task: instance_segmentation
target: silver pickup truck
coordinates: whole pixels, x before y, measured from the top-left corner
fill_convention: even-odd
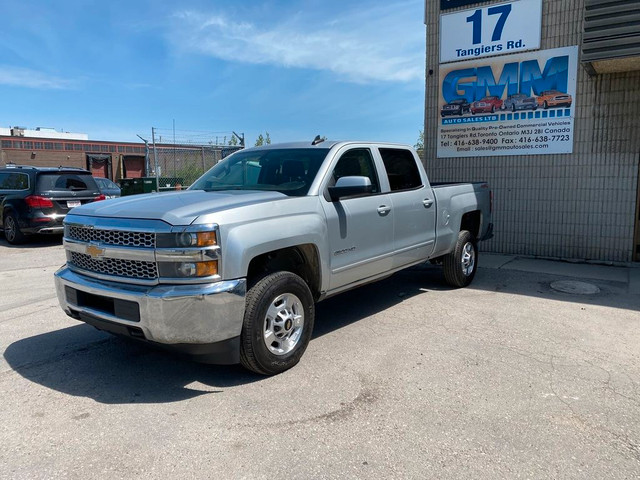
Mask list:
[[[240,364],[260,374],[277,374],[295,365],[303,355],[312,334],[316,302],[428,260],[442,264],[447,284],[462,288],[471,282],[477,270],[477,241],[492,237],[491,194],[486,182],[430,185],[418,155],[411,147],[389,143],[315,141],[250,148],[232,154],[205,173],[187,191],[126,197],[79,206],[68,214],[63,228],[67,262],[55,275],[57,294],[62,308],[70,316],[103,330],[186,353],[205,363]]]

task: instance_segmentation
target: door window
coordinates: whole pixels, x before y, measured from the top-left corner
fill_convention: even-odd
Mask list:
[[[372,193],[376,193],[380,192],[379,183],[372,156],[369,149],[362,148],[360,149],[353,149],[346,152],[338,161],[335,167],[328,186],[334,186],[337,180],[342,177],[349,176],[364,176],[370,179],[372,187]]]
[[[7,190],[25,190],[29,188],[29,178],[27,174],[19,173],[0,173],[0,189]]]
[[[391,192],[396,191],[415,189],[422,186],[422,182],[419,171],[416,164],[415,158],[409,150],[401,149],[380,148],[379,150],[382,157],[385,168],[389,180]]]

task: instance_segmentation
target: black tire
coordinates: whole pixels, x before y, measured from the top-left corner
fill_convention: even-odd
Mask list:
[[[546,100],[544,101],[543,102],[543,107],[544,109],[548,109],[548,104]]]
[[[516,108],[515,104],[512,104],[512,109],[511,107],[512,112],[516,112]]]
[[[4,235],[7,242],[11,244],[16,245],[24,243],[26,239],[24,234],[20,230],[17,218],[13,212],[7,212],[4,217],[3,228]]]
[[[475,238],[469,231],[463,230],[459,232],[457,241],[453,251],[447,255],[443,257],[443,267],[445,280],[447,284],[453,287],[459,288],[468,286],[472,281],[477,270],[477,262],[478,256],[477,243]]]
[[[289,272],[281,271],[266,276],[253,285],[247,293],[244,320],[241,335],[240,361],[244,367],[254,372],[265,375],[274,375],[284,372],[297,364],[305,351],[312,335],[315,313],[315,306],[312,294],[307,284],[298,276]],[[278,321],[268,318],[268,311],[283,308],[276,317]],[[289,310],[277,303],[286,297],[292,303]],[[296,330],[296,320],[290,320],[302,314],[302,325]],[[271,332],[270,336],[274,341],[268,347],[267,332]],[[282,328],[275,324],[280,321]],[[278,353],[273,352],[280,349]]]
[[[495,106],[493,105],[492,104],[491,111],[492,114],[495,113]]]

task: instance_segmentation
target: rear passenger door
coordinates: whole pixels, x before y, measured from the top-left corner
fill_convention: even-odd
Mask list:
[[[400,148],[378,148],[381,156],[389,183],[390,189],[390,199],[393,210],[394,236],[394,244],[395,252],[393,262],[394,268],[417,262],[428,257],[435,247],[435,236],[436,206],[433,191],[426,178],[418,167],[414,155],[411,150]]]
[[[339,152],[330,174],[324,180],[320,199],[327,220],[330,266],[331,273],[330,290],[335,290],[391,270],[393,259],[393,213],[390,202],[389,195],[381,192],[378,171],[371,148],[359,148],[354,146]],[[332,202],[328,194],[328,187],[333,186],[338,179],[345,176],[365,176],[369,178],[373,187],[373,193],[355,198],[345,198]]]

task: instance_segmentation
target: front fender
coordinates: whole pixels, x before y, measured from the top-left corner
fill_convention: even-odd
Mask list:
[[[232,227],[225,236],[222,248],[222,276],[226,279],[242,278],[246,277],[251,260],[260,255],[280,249],[306,244],[314,245],[318,253],[321,272],[321,291],[326,289],[324,283],[329,277],[328,265],[326,261],[326,253],[328,249],[327,240],[328,236],[326,223],[320,215],[307,213],[293,216],[266,219]]]

